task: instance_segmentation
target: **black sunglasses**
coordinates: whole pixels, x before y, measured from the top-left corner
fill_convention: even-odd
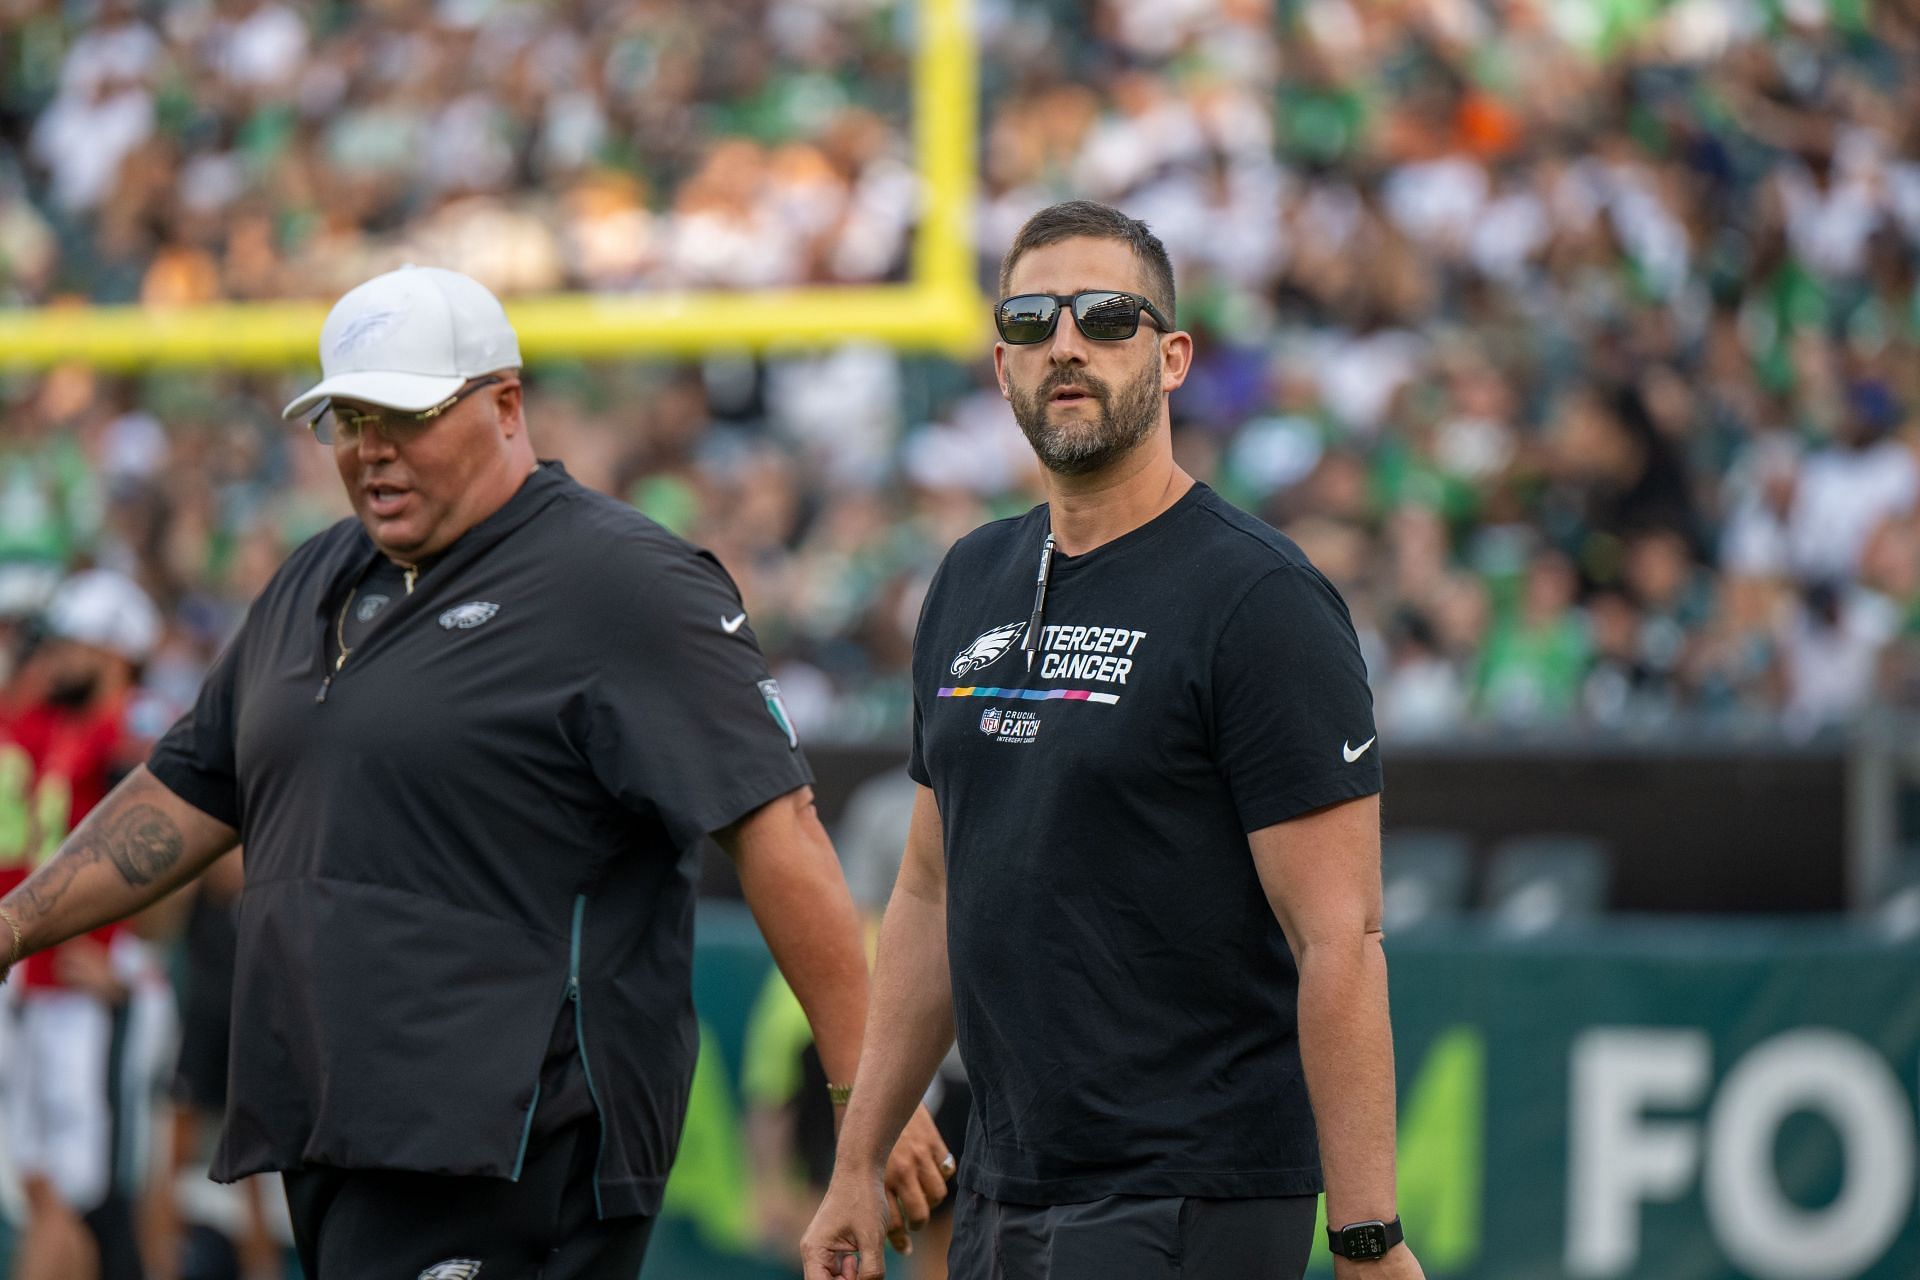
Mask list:
[[[1072,295],[1024,294],[1004,298],[995,308],[996,325],[1002,340],[1010,345],[1028,345],[1043,342],[1053,334],[1064,303],[1069,305],[1081,333],[1090,340],[1121,341],[1135,336],[1143,310],[1162,332],[1173,332],[1173,326],[1149,299],[1137,294],[1115,290],[1087,290]]]

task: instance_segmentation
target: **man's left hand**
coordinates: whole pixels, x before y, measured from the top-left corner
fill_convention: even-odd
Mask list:
[[[889,1156],[884,1179],[891,1211],[888,1226],[888,1240],[902,1255],[912,1252],[907,1232],[924,1229],[934,1208],[945,1198],[953,1169],[950,1153],[925,1105],[917,1107]]]
[[[1408,1246],[1403,1243],[1394,1247],[1378,1260],[1358,1261],[1334,1257],[1334,1280],[1425,1280],[1425,1273]]]

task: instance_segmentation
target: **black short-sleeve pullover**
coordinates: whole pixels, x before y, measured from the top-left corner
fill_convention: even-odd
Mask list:
[[[543,1056],[563,1010],[571,1005],[586,1078],[604,1125],[597,1188],[605,1215],[655,1212],[681,1128],[697,1045],[690,991],[693,867],[700,838],[811,779],[733,583],[714,559],[547,463],[504,506],[438,557],[399,595],[358,522],[345,520],[298,549],[264,591],[209,676],[196,705],[154,749],[150,769],[184,800],[241,831],[249,873],[240,906],[231,1093],[216,1177],[312,1164],[514,1177],[532,1129]],[[375,617],[358,618],[368,583],[388,598]],[[341,634],[352,652],[336,671]]]

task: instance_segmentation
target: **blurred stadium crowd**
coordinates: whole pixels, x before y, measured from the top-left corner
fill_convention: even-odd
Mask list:
[[[1187,468],[1293,534],[1344,590],[1365,638],[1386,731],[1400,738],[1544,721],[1659,731],[1679,716],[1797,734],[1920,693],[1920,471],[1910,407],[1919,402],[1920,2],[1829,0],[982,0],[981,278],[1026,212],[1065,193],[1107,199],[1150,221],[1173,251],[1200,362],[1173,406]],[[907,106],[912,7],[885,0],[276,3],[271,0],[0,0],[0,302],[323,298],[409,259],[458,267],[508,293],[869,281],[901,278],[916,216]],[[808,358],[536,368],[530,405],[539,448],[718,552],[739,580],[802,728],[814,741],[897,735],[905,724],[905,666],[920,590],[954,536],[1031,501],[1032,464],[984,368],[854,346]],[[162,602],[168,623],[147,683],[175,702],[287,548],[345,510],[324,451],[276,421],[289,378],[171,373],[116,378],[77,368],[6,375],[0,414],[0,548],[10,609],[29,608],[62,572],[87,562],[129,571]]]
[[[1350,601],[1391,739],[1575,725],[1651,735],[1681,724],[1796,736],[1920,699],[1920,0],[1024,0],[977,0],[982,28],[980,279],[1029,211],[1069,194],[1111,201],[1155,226],[1181,269],[1179,319],[1199,340],[1196,371],[1172,404],[1186,468],[1296,537]],[[409,260],[462,269],[502,292],[751,288],[903,279],[917,214],[908,86],[913,7],[893,0],[390,0],[297,4],[262,0],[0,0],[0,306],[320,298]],[[1036,500],[1034,464],[980,358],[968,364],[853,345],[811,356],[536,367],[529,414],[539,450],[717,553],[737,579],[805,738],[897,741],[907,725],[910,640],[927,578],[955,537]],[[82,680],[116,732],[89,742],[122,768],[191,700],[205,666],[286,552],[347,510],[328,452],[276,416],[305,375],[9,369],[0,356],[0,728],[69,676],[77,652],[118,678]],[[93,567],[136,581],[160,608],[134,644],[97,610],[47,607]],[[82,950],[60,980],[110,991],[162,980],[135,950],[119,976]],[[219,973],[221,913],[203,902],[185,927]],[[214,1112],[219,1088],[183,1069],[182,1102]],[[270,1269],[257,1203],[248,1217],[256,1275]],[[225,1034],[188,1006],[188,1045]],[[798,1200],[766,1237],[790,1238]]]

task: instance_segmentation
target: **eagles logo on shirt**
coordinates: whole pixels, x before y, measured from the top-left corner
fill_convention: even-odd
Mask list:
[[[419,1274],[418,1280],[476,1280],[483,1266],[481,1261],[473,1259],[450,1259],[430,1266]]]
[[[495,616],[500,609],[497,603],[477,600],[467,602],[447,610],[439,616],[439,625],[448,630],[460,629],[465,630],[480,626]]]
[[[997,627],[984,633],[959,652],[950,667],[951,674],[958,677],[992,664],[1010,650],[1026,627],[1026,622],[1022,621]]]

